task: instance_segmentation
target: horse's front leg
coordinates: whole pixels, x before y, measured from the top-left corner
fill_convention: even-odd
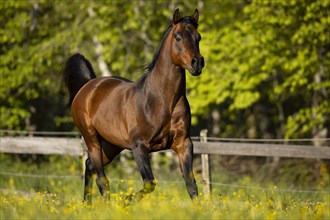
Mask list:
[[[139,143],[132,148],[132,151],[136,162],[140,171],[144,184],[142,189],[136,193],[134,199],[138,201],[142,199],[145,195],[150,193],[154,191],[156,184],[156,182],[153,175],[150,163],[149,152],[148,150],[143,143]]]
[[[177,153],[179,158],[180,166],[186,185],[186,187],[190,196],[193,201],[198,195],[198,191],[196,183],[193,172],[193,146],[192,142],[190,138],[186,138],[181,145],[173,147],[173,150]]]

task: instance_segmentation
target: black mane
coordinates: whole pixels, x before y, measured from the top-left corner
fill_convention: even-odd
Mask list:
[[[163,38],[161,41],[160,45],[156,51],[154,55],[153,59],[150,63],[145,66],[145,69],[147,73],[151,72],[155,65],[158,59],[160,52],[161,49],[163,45],[164,41],[167,37],[169,33],[173,27],[173,24],[170,24],[166,30]],[[193,17],[189,16],[185,16],[187,17],[182,17],[176,24],[181,22],[189,24],[192,24],[197,30],[198,26],[198,21],[196,21]]]

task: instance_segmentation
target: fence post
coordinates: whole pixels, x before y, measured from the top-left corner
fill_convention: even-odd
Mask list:
[[[210,160],[209,155],[207,154],[201,154],[202,166],[202,174],[204,186],[203,188],[204,196],[206,197],[210,197],[212,192],[211,179]],[[200,133],[201,142],[204,143],[208,142],[207,141],[207,131],[206,129],[202,129]]]

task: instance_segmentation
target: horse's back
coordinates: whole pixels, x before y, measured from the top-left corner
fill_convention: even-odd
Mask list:
[[[107,95],[111,94],[113,90],[122,89],[132,87],[133,83],[129,80],[121,77],[114,77],[110,76],[112,77],[102,77],[94,79],[90,81],[81,88],[73,101],[72,106],[73,109],[78,107],[79,105],[79,108],[84,107],[82,108],[92,105],[90,104],[95,104],[99,101],[97,100],[101,100],[103,101]]]

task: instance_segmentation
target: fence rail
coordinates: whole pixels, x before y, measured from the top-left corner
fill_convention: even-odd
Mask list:
[[[82,140],[78,138],[67,138],[45,137],[0,137],[0,152],[19,154],[49,154],[72,155],[83,156],[83,149]]]
[[[301,158],[309,158],[326,159],[330,159],[330,147],[319,147],[303,145],[294,145],[272,144],[250,143],[232,143],[212,142],[208,142],[204,143],[200,142],[194,142],[194,154],[210,154],[227,155],[250,156],[278,157]]]
[[[211,154],[226,155],[249,156],[279,157],[302,158],[330,159],[330,146],[325,146],[319,147],[303,145],[274,144],[250,143],[240,143],[218,142],[204,142],[194,141],[194,154]],[[73,155],[82,156],[84,152],[84,148],[81,139],[77,138],[39,137],[0,137],[0,152],[20,154],[48,154]]]

